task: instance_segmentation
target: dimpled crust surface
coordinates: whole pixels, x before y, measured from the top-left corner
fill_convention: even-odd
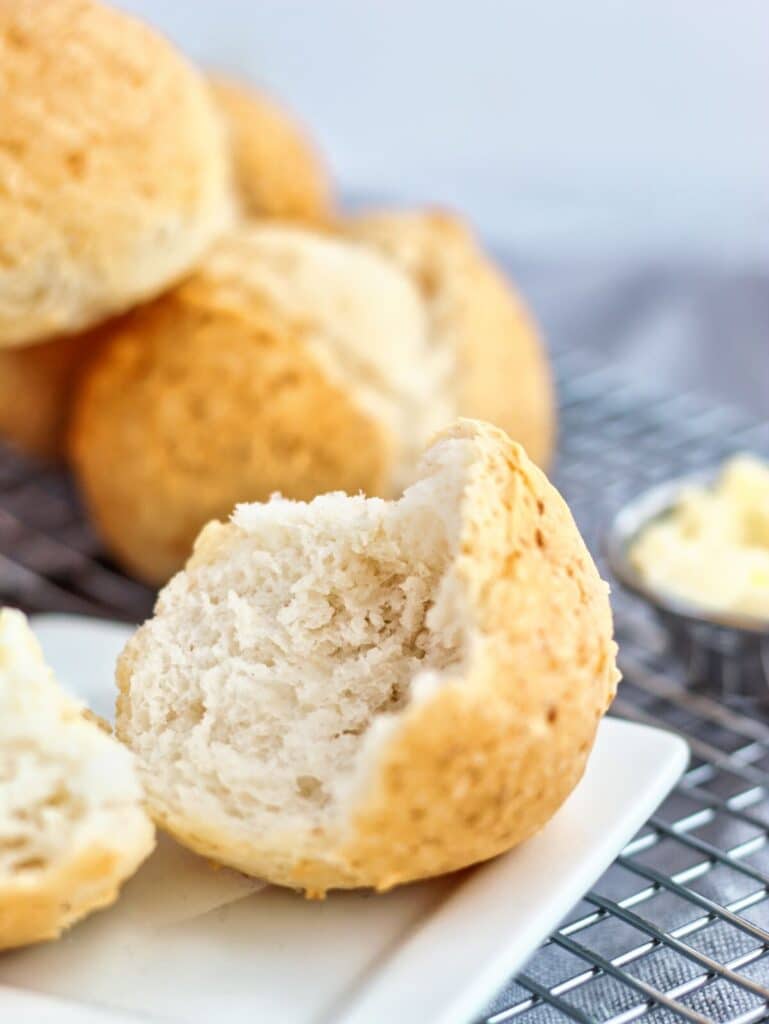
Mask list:
[[[536,833],[553,815],[582,776],[600,719],[612,700],[618,679],[607,585],[600,578],[564,501],[522,449],[495,427],[465,420],[440,435],[436,441],[471,440],[474,450],[461,505],[461,526],[454,558],[448,570],[462,595],[459,612],[467,628],[469,657],[386,718],[385,729],[363,748],[364,766],[346,808],[346,825],[339,831],[316,828],[317,838],[287,831],[236,838],[206,818],[180,814],[169,801],[149,794],[151,813],[181,841],[201,853],[275,883],[304,889],[309,896],[321,896],[331,888],[373,887],[380,889],[454,870],[497,855]],[[141,661],[152,654],[142,647],[140,632],[118,662],[118,731],[131,744],[132,680]],[[216,525],[203,534],[190,566],[228,558],[236,527]]]
[[[203,268],[173,291],[105,328],[108,335],[80,384],[73,411],[70,435],[72,461],[92,516],[111,549],[130,570],[153,584],[163,582],[184,564],[199,529],[210,519],[227,515],[237,501],[266,500],[275,491],[303,500],[332,489],[378,493],[385,487],[390,471],[392,441],[377,421],[361,410],[312,357],[303,337],[302,325],[284,315],[265,293],[243,275],[231,275],[229,262],[222,271],[215,252]],[[217,251],[231,250],[225,239]]]
[[[231,145],[236,185],[244,212],[251,217],[301,221],[309,223],[326,223],[334,211],[329,177],[318,154],[301,127],[285,109],[259,90],[218,77],[209,80],[212,92],[225,121]]]
[[[342,851],[352,878],[365,873],[380,888],[458,868],[505,851],[535,834],[554,814],[582,777],[600,719],[614,698],[618,677],[608,586],[601,579],[564,500],[518,444],[512,443],[496,428],[459,426],[458,431],[477,430],[478,457],[465,497],[460,548],[455,569],[467,589],[475,629],[488,639],[466,679],[450,681],[423,703],[406,710],[401,728],[384,751],[364,802],[355,816],[355,832]]]
[[[481,250],[470,229],[459,217],[440,211],[382,211],[348,220],[345,230],[360,241],[376,246],[405,270],[418,285],[430,313],[434,343],[450,346],[457,360],[456,383],[459,415],[484,419],[498,425],[523,446],[535,463],[546,468],[552,455],[555,436],[555,413],[553,387],[546,354],[533,319],[514,287]]]
[[[75,332],[158,292],[186,272],[231,218],[231,201],[228,157],[222,128],[204,81],[164,40],[136,20],[92,0],[2,0],[0,14],[0,345],[22,344],[64,332]]]
[[[47,461],[58,461],[65,456],[68,418],[76,379],[97,345],[97,336],[92,331],[85,334],[59,338],[51,342],[0,350],[0,434],[25,453]]]
[[[58,688],[21,613],[6,609],[0,611],[0,870],[0,949],[56,938],[64,929],[90,912],[114,902],[123,883],[154,848],[154,829],[142,805],[142,794],[129,753],[82,714],[82,709]]]

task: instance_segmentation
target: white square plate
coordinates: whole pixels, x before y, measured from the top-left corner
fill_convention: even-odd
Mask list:
[[[608,718],[603,723],[584,779],[548,826],[522,847],[485,865],[440,880],[408,886],[385,895],[337,892],[323,902],[309,902],[288,891],[262,885],[225,870],[217,871],[166,838],[124,891],[116,905],[87,919],[58,941],[0,955],[0,1020],[41,1024],[91,1024],[146,1019],[186,1024],[276,1022],[283,1024],[468,1024],[601,874],[665,796],[685,767],[689,752],[681,739],[661,731]],[[47,657],[64,683],[102,714],[111,712],[114,660],[130,630],[120,625],[60,616],[41,616],[34,623]]]

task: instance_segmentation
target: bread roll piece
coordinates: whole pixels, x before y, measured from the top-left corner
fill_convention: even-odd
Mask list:
[[[244,212],[251,217],[323,223],[328,222],[333,214],[333,200],[329,176],[318,154],[304,130],[288,111],[264,93],[254,88],[219,77],[211,77],[210,86],[228,131],[234,165],[236,185]]]
[[[0,350],[0,435],[27,454],[51,462],[63,460],[66,450],[67,426],[76,379],[98,343],[98,338],[92,331],[82,335],[59,338],[50,342]]]
[[[3,0],[0,13],[0,346],[23,344],[63,332],[75,332],[159,292],[188,271],[231,217],[229,162],[224,133],[204,80],[168,43],[138,21],[93,0]]]
[[[100,727],[85,718],[79,705],[60,690],[23,615],[16,610],[0,610],[0,949],[55,938],[75,921],[115,900],[119,888],[154,848],[154,829],[142,805],[143,796],[130,753]]]
[[[265,500],[275,491],[303,500],[332,489],[384,494],[413,475],[418,453],[435,430],[452,419],[453,406],[442,398],[442,355],[430,349],[422,303],[410,281],[381,256],[353,243],[285,226],[254,225],[232,234],[216,246],[197,273],[176,289],[103,330],[105,342],[88,368],[77,397],[72,422],[72,457],[90,510],[107,543],[129,569],[151,582],[163,582],[186,561],[197,533],[208,519],[227,515],[238,500]]]
[[[423,458],[419,480],[396,502],[328,494],[308,504],[282,500],[238,506],[230,523],[207,525],[186,568],[161,592],[153,617],[130,640],[118,662],[117,734],[136,752],[155,820],[192,849],[240,870],[320,897],[327,889],[372,886],[379,889],[463,867],[505,851],[542,828],[583,774],[599,720],[613,698],[617,676],[609,597],[563,500],[517,444],[491,425],[465,420],[441,434]]]
[[[546,468],[552,455],[555,435],[554,393],[548,362],[535,322],[514,287],[482,251],[468,226],[457,216],[437,211],[386,211],[351,219],[345,229],[352,237],[378,249],[408,274],[425,300],[433,345],[450,353],[457,366],[451,382],[459,415],[484,418],[498,425],[524,446],[532,460]]]

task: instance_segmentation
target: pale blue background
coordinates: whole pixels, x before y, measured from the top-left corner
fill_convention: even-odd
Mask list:
[[[517,275],[538,311],[552,345],[591,345],[644,379],[707,390],[769,416],[769,2],[763,0],[396,0],[123,0],[122,5],[155,22],[197,60],[249,76],[287,99],[311,123],[350,201],[372,198],[442,202],[464,209]]]

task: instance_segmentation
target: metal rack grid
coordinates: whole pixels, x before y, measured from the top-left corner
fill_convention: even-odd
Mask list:
[[[544,1024],[567,1020],[621,1024],[636,1020],[657,1024],[683,1020],[745,1023],[769,1018],[769,699],[761,671],[751,671],[750,660],[726,657],[706,683],[693,687],[687,681],[687,666],[669,655],[665,626],[638,600],[615,589],[613,603],[624,678],[612,713],[640,722],[672,728],[687,738],[692,754],[689,768],[674,792],[518,976],[501,991],[481,1019],[490,1023]],[[754,424],[732,409],[716,407],[690,395],[646,395],[611,371],[586,366],[568,354],[558,360],[562,410],[560,456],[555,479],[570,504],[592,551],[602,562],[602,539],[617,509],[641,491],[670,478],[713,466],[737,451],[750,450],[769,455],[769,424]]]
[[[664,1024],[679,1020],[745,1023],[769,1018],[769,707],[745,664],[727,659],[718,677],[694,689],[686,683],[686,669],[669,656],[663,627],[641,603],[615,590],[614,606],[624,679],[613,713],[675,729],[689,739],[693,761],[679,786],[520,974],[502,990],[480,1019],[494,1024],[510,1021],[533,1024],[561,1021]],[[715,464],[735,451],[749,449],[769,455],[769,424],[753,424],[732,409],[716,408],[692,396],[646,395],[612,371],[587,365],[581,357],[566,352],[555,360],[561,395],[561,443],[556,478],[599,561],[602,535],[615,511],[640,490],[671,477]],[[66,611],[138,620],[150,612],[153,593],[125,577],[107,560],[85,520],[66,473],[42,470],[0,447],[0,600],[34,611]]]

